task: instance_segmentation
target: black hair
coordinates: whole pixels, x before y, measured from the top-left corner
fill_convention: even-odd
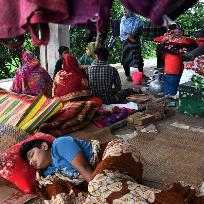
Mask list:
[[[101,47],[103,46],[96,48],[95,51],[94,51],[100,61],[105,61],[105,63],[108,59],[109,55],[109,50],[105,47]]]
[[[169,25],[168,30],[170,31],[171,30],[178,29],[182,31],[183,31],[181,24],[177,23],[172,23],[174,24]]]
[[[204,36],[204,27],[201,27],[201,28],[194,32],[194,37],[197,38],[203,38]]]
[[[49,148],[51,147],[51,143],[50,143],[47,141],[43,139],[35,139],[31,140],[22,144],[20,148],[19,153],[20,158],[26,161],[28,161],[27,155],[28,151],[29,151],[33,148],[36,148],[34,147],[40,148],[43,142],[46,142],[47,143]]]
[[[64,51],[68,51],[69,53],[69,48],[65,46],[60,46],[58,50],[59,54],[62,55]]]

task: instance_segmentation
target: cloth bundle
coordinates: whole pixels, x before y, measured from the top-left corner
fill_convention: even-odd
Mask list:
[[[194,75],[193,73],[192,79],[191,79],[193,83],[195,86],[196,87],[199,89],[200,88],[204,88],[204,55],[202,55],[196,58],[195,59],[193,63],[192,69],[195,73]]]
[[[94,102],[88,101],[84,101],[72,102],[66,101],[68,102],[64,102],[64,107],[56,114],[47,121],[41,125],[40,126],[38,130],[45,133],[50,134],[56,137],[70,133],[83,128],[87,126],[90,123],[98,109]]]
[[[28,108],[29,108],[32,102],[32,101],[26,99],[29,99],[25,95],[19,96],[15,94],[4,94],[0,95],[0,124],[10,124],[14,126],[16,126],[16,125],[20,119],[20,117],[21,119]],[[33,100],[33,98],[31,99]]]
[[[52,116],[57,112],[63,107],[63,105],[60,100],[56,98],[52,99],[47,98],[43,95],[37,97],[32,104],[26,111],[22,118],[20,119],[16,125],[18,127],[21,129],[28,131],[32,131],[34,130],[40,125]]]
[[[198,57],[194,60],[192,69],[198,74],[202,76],[204,76],[204,55],[202,55]]]
[[[47,98],[43,95],[41,95],[36,97],[32,97],[24,95],[21,95],[6,93],[1,95],[0,96],[0,125],[6,125],[10,124],[11,125],[16,126],[21,129],[29,132],[34,130],[41,124],[53,115],[59,110],[63,107],[63,105],[60,101],[60,100],[56,98],[52,99]]]
[[[123,119],[128,117],[133,111],[130,109],[124,108],[120,108],[116,106],[111,110],[113,111],[108,111],[101,108],[98,112],[98,113],[94,119],[93,122],[97,127],[102,128],[107,127]]]

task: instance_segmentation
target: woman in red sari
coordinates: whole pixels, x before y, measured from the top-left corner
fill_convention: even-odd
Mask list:
[[[90,96],[90,92],[89,88],[88,81],[84,73],[80,69],[78,64],[77,59],[69,54],[66,54],[63,60],[63,69],[57,73],[55,78],[54,81],[54,96],[60,97],[62,101],[66,101],[82,97]]]

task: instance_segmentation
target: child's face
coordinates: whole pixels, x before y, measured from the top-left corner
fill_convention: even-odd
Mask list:
[[[30,164],[31,165],[35,168],[38,169],[44,169],[48,167],[52,163],[50,155],[50,150],[49,152],[47,143],[43,142],[41,146],[41,148],[36,148],[38,147],[33,148],[27,152],[27,157]]]

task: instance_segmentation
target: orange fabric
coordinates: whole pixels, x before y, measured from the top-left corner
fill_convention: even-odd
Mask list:
[[[102,100],[100,98],[96,97],[92,97],[87,100],[90,101],[94,103],[98,106],[100,106],[98,107],[102,106]]]
[[[167,54],[164,55],[165,59],[165,65],[164,72],[167,74],[176,74],[178,75],[182,73],[182,57],[181,55],[177,55],[165,53]]]

